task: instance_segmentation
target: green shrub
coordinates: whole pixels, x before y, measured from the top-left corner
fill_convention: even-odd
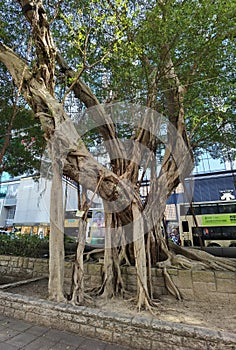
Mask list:
[[[42,257],[48,256],[49,252],[48,238],[44,238],[42,239],[37,236],[23,235],[16,235],[13,234],[9,235],[0,235],[0,255],[7,255],[24,256],[37,258]]]
[[[8,255],[29,257],[38,258],[49,258],[49,241],[48,237],[42,239],[35,235],[34,236],[26,235],[18,235],[12,234],[10,235],[0,235],[0,255]],[[76,250],[77,244],[74,239],[66,237],[64,242],[65,246],[65,255],[75,254]]]

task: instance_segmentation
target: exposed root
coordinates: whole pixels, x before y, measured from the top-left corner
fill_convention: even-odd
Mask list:
[[[204,270],[227,271],[236,271],[236,259],[230,259],[218,257],[212,255],[202,250],[181,247],[174,244],[170,242],[170,246],[171,250],[169,253],[169,257],[164,261],[157,263],[156,266],[162,269],[166,287],[170,294],[174,295],[178,300],[182,299],[177,287],[175,285],[168,273],[167,268],[185,269],[192,270]]]
[[[102,248],[103,249],[98,248],[100,249],[95,249],[89,252],[84,253],[85,257],[86,255],[84,262],[88,262],[93,254],[104,253],[104,249]]]
[[[205,263],[198,261],[190,260],[185,257],[181,255],[175,255],[177,256],[173,256],[171,260],[171,266],[176,267],[174,268],[187,269],[203,270],[207,269],[207,265]]]
[[[143,310],[149,311],[153,316],[156,316],[157,308],[158,308],[160,304],[160,300],[156,299],[149,299],[149,301],[144,305],[140,307],[139,308],[138,301],[137,297],[132,297],[128,299],[126,299],[127,302],[132,303],[136,306],[135,307],[137,310],[139,312]]]
[[[210,254],[202,250],[190,248],[181,247],[174,244],[170,243],[170,247],[172,252],[171,258],[169,266],[180,268],[191,269],[197,269],[206,270],[208,269],[222,271],[229,271],[236,272],[236,259],[217,257]]]
[[[81,302],[77,299],[79,298],[74,298],[70,299],[70,298],[68,295],[67,303],[73,305],[73,306],[90,305],[94,305],[94,300],[88,293],[84,293],[84,295],[83,302]]]
[[[102,284],[100,286],[89,289],[87,289],[87,293],[88,291],[91,295],[96,296],[101,296],[103,294],[105,283],[105,279]]]
[[[163,273],[166,287],[169,292],[177,298],[175,299],[182,300],[181,296],[177,288],[171,279],[168,272],[167,271],[165,266],[163,269]]]
[[[65,303],[67,302],[67,298],[63,295],[58,295],[60,296],[56,295],[57,296],[52,295],[54,296],[49,296],[48,299],[50,301],[58,303],[58,302],[61,303]]]

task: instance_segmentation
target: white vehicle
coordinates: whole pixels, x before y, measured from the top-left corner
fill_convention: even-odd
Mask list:
[[[189,204],[184,204],[180,206],[180,223],[179,228],[182,245],[189,246],[201,246],[201,242],[205,247],[236,247],[236,200],[232,200],[225,202],[225,201],[194,203],[192,207],[195,215],[195,219],[194,218],[191,208]],[[197,221],[197,227],[195,220]]]

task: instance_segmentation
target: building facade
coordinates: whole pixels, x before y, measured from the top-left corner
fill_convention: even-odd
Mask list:
[[[51,181],[43,178],[31,177],[23,177],[14,179],[2,181],[0,189],[0,228],[6,230],[15,230],[20,231],[25,234],[37,234],[41,236],[45,236],[49,233],[50,219],[50,199]],[[76,185],[69,181],[63,178],[64,200],[67,211],[78,207],[78,193]]]

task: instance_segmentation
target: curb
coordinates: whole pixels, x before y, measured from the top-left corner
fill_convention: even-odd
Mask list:
[[[3,315],[12,317],[35,323],[42,326],[53,327],[60,330],[78,333],[83,336],[94,338],[115,344],[123,345],[132,349],[152,350],[157,349],[185,350],[208,349],[236,349],[236,335],[231,333],[202,328],[190,325],[158,320],[152,317],[148,318],[139,315],[133,316],[120,315],[116,313],[91,308],[83,306],[74,306],[70,304],[58,303],[11,293],[0,291],[0,311]]]

